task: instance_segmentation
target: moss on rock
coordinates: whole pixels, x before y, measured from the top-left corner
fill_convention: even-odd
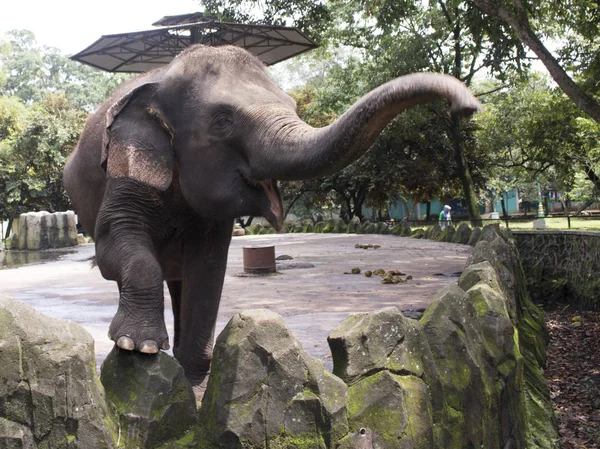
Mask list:
[[[233,317],[219,336],[215,346],[213,363],[206,393],[200,411],[201,422],[206,423],[206,434],[210,443],[218,447],[237,448],[264,448],[265,441],[269,447],[310,447],[321,448],[330,447],[348,433],[346,410],[346,394],[347,388],[343,382],[326,371],[322,363],[309,357],[290,333],[280,316],[265,310],[241,312]]]

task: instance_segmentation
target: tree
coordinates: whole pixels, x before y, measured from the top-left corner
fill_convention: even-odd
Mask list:
[[[64,191],[62,179],[62,170],[67,157],[74,148],[87,116],[85,112],[74,107],[63,94],[48,94],[42,101],[29,107],[22,122],[12,128],[12,132],[0,141],[0,217],[11,219],[26,211],[39,210],[47,210],[51,212],[70,209],[70,202]],[[21,106],[16,107],[7,115],[22,114]],[[1,100],[0,105],[14,100]],[[9,121],[0,116],[0,123]]]
[[[480,128],[477,135],[479,144],[487,150],[492,158],[491,163],[496,169],[495,178],[517,180],[524,182],[543,179],[556,190],[567,192],[571,190],[577,174],[585,174],[591,182],[600,187],[596,174],[600,168],[600,125],[584,115],[564,94],[561,90],[551,87],[545,77],[538,75],[532,75],[529,80],[516,84],[514,88],[495,93],[492,100],[476,119]]]
[[[578,108],[600,124],[600,102],[596,99],[600,89],[600,59],[599,55],[600,45],[598,38],[600,31],[600,3],[586,0],[576,0],[553,2],[538,0],[472,0],[474,5],[488,15],[506,23],[515,30],[520,40],[531,49],[545,66],[552,77],[561,89]],[[564,44],[560,49],[556,58],[549,50],[542,40],[557,38]],[[581,80],[579,84],[569,75],[568,71],[577,71]]]
[[[129,78],[127,74],[111,74],[71,60],[57,49],[38,45],[32,32],[27,30],[13,30],[7,33],[8,41],[4,43],[0,42],[0,94],[6,96],[17,96],[25,103],[30,104],[41,101],[48,92],[63,92],[68,100],[76,107],[81,108],[89,112],[93,111],[120,83]]]
[[[460,190],[456,165],[447,131],[450,120],[446,112],[446,104],[430,104],[426,106],[411,109],[393,121],[367,153],[350,166],[315,183],[294,183],[295,190],[284,184],[283,192],[286,202],[312,197],[313,204],[325,204],[332,201],[340,205],[345,218],[362,217],[362,206],[367,205],[376,209],[385,209],[389,200],[407,203],[410,198],[413,203],[430,200],[437,196],[454,195]],[[351,58],[343,65],[333,65],[325,76],[313,79],[310,83],[292,92],[298,107],[298,113],[307,123],[317,127],[325,126],[333,121],[371,87],[373,67]],[[472,157],[469,163],[479,185],[483,185],[482,170],[485,166],[480,157]],[[473,133],[468,128],[464,137],[468,143],[467,148],[475,155],[473,139],[467,139]],[[348,83],[349,78],[355,82]]]
[[[32,32],[25,30],[14,30],[8,33],[8,42],[0,42],[0,220],[11,219],[26,211],[39,210],[56,211],[70,209],[70,202],[63,189],[62,172],[67,156],[75,146],[89,111],[94,109],[128,76],[108,74],[72,61],[55,49],[38,45]],[[10,220],[7,235],[10,231]]]
[[[522,45],[510,28],[480,14],[469,1],[449,0],[434,0],[423,2],[415,0],[392,1],[358,0],[332,0],[326,3],[319,2],[319,7],[328,11],[316,17],[329,20],[318,40],[323,44],[329,45],[331,50],[340,46],[352,47],[360,58],[362,63],[369,66],[371,73],[370,77],[361,79],[371,88],[404,74],[417,71],[433,71],[451,74],[470,85],[476,74],[483,70],[488,70],[504,78],[523,70],[526,65],[525,52]],[[471,155],[465,153],[463,123],[456,119],[446,122],[448,138],[452,144],[450,151],[453,156],[470,216],[474,223],[480,222],[475,182],[471,173],[469,160]],[[306,23],[301,10],[293,9],[291,0],[215,0],[208,2],[211,12],[233,11],[237,7],[247,10],[261,11],[264,21],[275,15],[288,24],[303,27]],[[233,21],[242,17],[234,14],[229,16]],[[313,24],[310,31],[324,28]]]

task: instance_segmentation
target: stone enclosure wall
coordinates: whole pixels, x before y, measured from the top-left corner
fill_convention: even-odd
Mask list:
[[[532,296],[536,301],[543,302],[557,301],[572,304],[582,308],[600,310],[600,233],[579,231],[516,231],[512,233],[516,239]]]
[[[76,221],[75,215],[73,211],[50,213],[42,211],[40,212],[32,212],[21,214],[18,221],[13,224],[14,228],[11,234],[11,239],[8,245],[10,249],[27,250],[39,250],[74,246],[78,244],[77,236]]]
[[[53,331],[43,337],[44,317],[27,306],[10,301],[0,301],[0,359],[12,362],[0,364],[0,447],[47,448],[266,448],[270,449],[503,448],[558,448],[558,435],[546,384],[542,375],[548,338],[540,311],[530,301],[515,242],[498,228],[488,227],[478,231],[477,243],[458,284],[441,290],[419,321],[406,318],[395,308],[351,315],[328,337],[334,364],[333,374],[305,352],[279,316],[267,310],[250,310],[235,315],[217,338],[209,383],[196,417],[193,396],[176,361],[164,353],[154,356],[114,350],[102,366],[101,384],[93,368],[90,337],[82,336],[73,323],[63,325],[69,331],[60,335]],[[72,356],[64,351],[74,345]],[[26,328],[37,329],[28,337]]]

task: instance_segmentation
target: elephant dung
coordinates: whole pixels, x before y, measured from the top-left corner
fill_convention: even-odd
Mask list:
[[[102,365],[101,372],[101,380],[106,392],[107,399],[118,415],[120,426],[125,429],[121,433],[126,447],[156,448],[171,440],[179,438],[196,424],[196,408],[194,394],[186,378],[183,370],[176,360],[162,351],[155,355],[150,355],[132,351],[121,350],[115,346]]]

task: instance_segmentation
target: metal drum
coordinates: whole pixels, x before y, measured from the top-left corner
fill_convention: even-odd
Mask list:
[[[276,273],[275,250],[275,246],[255,246],[253,247],[243,247],[243,264],[245,273],[261,274]]]

